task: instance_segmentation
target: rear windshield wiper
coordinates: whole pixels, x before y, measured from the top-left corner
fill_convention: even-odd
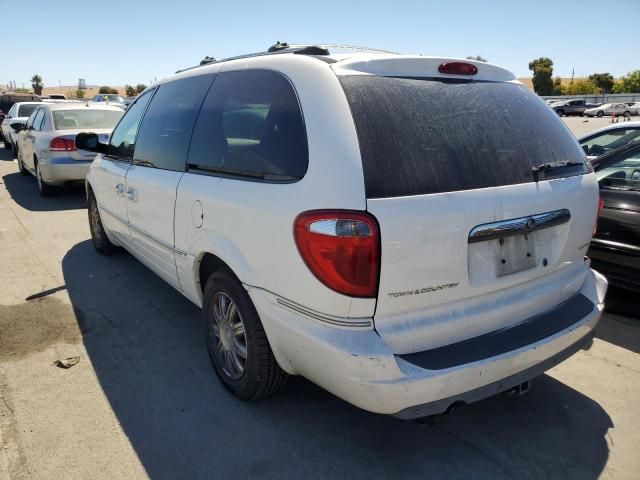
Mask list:
[[[559,162],[544,163],[538,166],[532,168],[531,172],[533,175],[534,181],[538,182],[540,173],[547,173],[557,169],[570,167],[581,166],[585,166],[584,162],[570,161],[563,161]]]

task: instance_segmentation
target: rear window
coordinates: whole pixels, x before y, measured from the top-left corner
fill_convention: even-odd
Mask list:
[[[68,130],[82,128],[105,129],[113,129],[124,113],[123,111],[109,110],[90,110],[74,109],[72,110],[57,110],[52,112],[54,122],[55,130]]]
[[[29,117],[31,114],[39,105],[20,105],[16,117]]]
[[[355,121],[361,153],[367,198],[379,198],[448,192],[533,182],[532,168],[550,162],[580,162],[579,166],[553,170],[553,178],[582,174],[589,171],[583,151],[554,111],[524,86],[516,84],[370,76],[359,75],[339,77]]]

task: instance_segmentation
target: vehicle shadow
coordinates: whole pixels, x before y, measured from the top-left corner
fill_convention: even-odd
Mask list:
[[[610,286],[605,299],[605,311],[596,329],[596,336],[608,342],[627,349],[636,353],[640,353],[640,307],[638,309],[637,294],[630,291]]]
[[[0,149],[0,161],[5,161],[12,162],[15,157],[15,156],[12,151],[6,148],[2,147]]]
[[[65,256],[62,263],[65,281],[87,351],[103,390],[133,448],[151,478],[472,478],[599,478],[610,454],[605,437],[613,422],[598,403],[548,376],[538,378],[528,396],[516,399],[497,396],[421,424],[368,413],[351,406],[301,378],[292,378],[286,388],[274,397],[256,402],[241,402],[230,395],[215,377],[207,354],[197,308],[125,252],[105,258],[94,252],[90,240],[75,245]]]
[[[23,176],[18,171],[17,165],[15,173],[5,174],[2,178],[7,190],[15,202],[22,207],[31,211],[57,211],[79,209],[86,208],[86,199],[83,186],[79,186],[60,188],[50,197],[41,197],[38,192],[36,180],[32,175]]]

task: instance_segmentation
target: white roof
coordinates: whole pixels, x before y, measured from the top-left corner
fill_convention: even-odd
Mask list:
[[[303,63],[312,61],[320,63],[316,58],[327,59],[326,67],[332,69],[336,75],[370,75],[468,79],[484,81],[499,81],[519,83],[513,73],[501,67],[489,63],[466,59],[415,55],[403,55],[378,51],[374,53],[365,49],[357,50],[351,52],[317,56],[287,52],[271,54],[260,54],[228,59],[180,71],[177,75],[173,75],[160,81],[159,85],[179,78],[206,73],[211,73],[249,67],[264,68],[271,60],[275,63],[279,63],[286,58],[290,62]],[[461,62],[475,65],[478,70],[477,74],[471,75],[442,74],[438,70],[439,65],[450,62]]]

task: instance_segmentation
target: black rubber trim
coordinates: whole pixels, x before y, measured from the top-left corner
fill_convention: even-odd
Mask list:
[[[408,420],[425,417],[445,412],[451,405],[460,403],[469,404],[511,389],[540,375],[570,357],[581,349],[589,349],[593,340],[593,330],[572,345],[540,363],[506,378],[461,394],[416,406],[406,408],[393,415],[398,418]]]
[[[486,359],[521,348],[541,340],[567,328],[587,316],[594,308],[594,304],[587,298],[581,294],[577,294],[550,311],[532,317],[512,327],[499,330],[453,344],[417,353],[401,355],[399,357],[422,368],[433,370],[441,370]]]

